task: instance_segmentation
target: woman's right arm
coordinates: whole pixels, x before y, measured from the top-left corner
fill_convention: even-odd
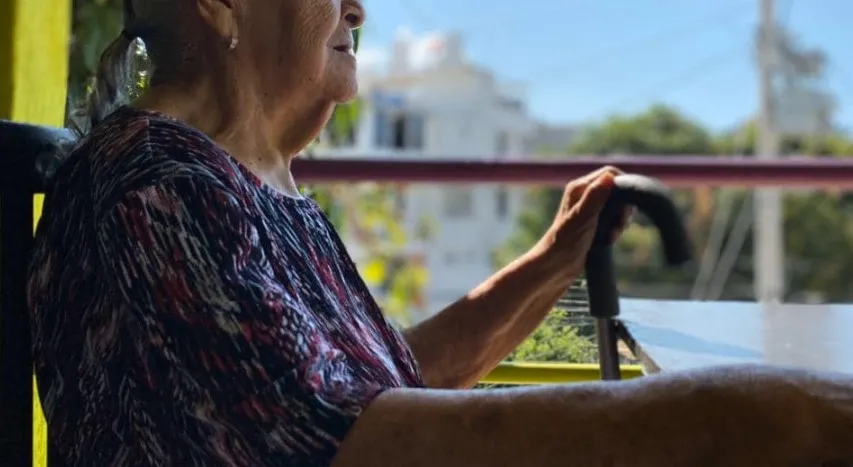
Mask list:
[[[362,414],[346,438],[332,466],[336,467],[404,466],[408,467],[563,466],[760,466],[821,465],[832,460],[853,463],[853,378],[753,366],[740,366],[654,376],[621,383],[599,383],[502,390],[457,391],[421,390],[389,390],[377,398]]]

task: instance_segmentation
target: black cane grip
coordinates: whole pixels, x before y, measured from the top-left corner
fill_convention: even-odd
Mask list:
[[[625,208],[631,206],[646,216],[658,230],[666,263],[671,266],[680,266],[692,260],[693,255],[691,243],[681,216],[666,187],[656,179],[638,175],[626,174],[615,177],[614,184],[609,198],[601,212],[596,237],[593,248],[598,248],[609,245],[613,233]]]
[[[692,249],[686,229],[676,206],[672,200],[666,187],[658,181],[648,177],[627,174],[616,176],[609,198],[600,214],[595,238],[586,259],[586,276],[587,288],[590,304],[590,314],[597,318],[611,318],[619,315],[619,292],[617,286],[611,241],[614,232],[626,207],[631,206],[641,212],[651,221],[658,231],[661,240],[666,263],[671,266],[679,266],[692,261]]]

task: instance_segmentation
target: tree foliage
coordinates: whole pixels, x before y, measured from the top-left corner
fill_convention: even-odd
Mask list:
[[[569,153],[593,155],[628,154],[689,155],[708,154],[712,152],[713,138],[702,126],[674,110],[657,104],[641,114],[630,116],[615,116],[599,124],[589,126],[580,134],[575,144],[569,149]]]
[[[550,313],[543,323],[520,345],[514,351],[509,357],[509,361],[556,362],[569,363],[593,363],[598,361],[598,353],[593,341],[583,334],[578,326],[573,325],[573,319],[566,310],[558,309]]]
[[[341,184],[321,187],[309,187],[308,192],[323,208],[344,238],[354,241],[366,253],[359,264],[362,277],[374,291],[387,316],[404,326],[411,324],[412,310],[424,306],[422,292],[428,280],[427,270],[424,265],[412,260],[406,250],[411,240],[423,239],[429,232],[410,232],[398,221],[402,216],[401,207],[397,201],[401,195],[398,187],[375,184],[345,185]]]
[[[789,300],[797,300],[817,292],[827,301],[846,301],[853,298],[846,279],[853,270],[853,259],[848,259],[844,252],[853,251],[853,206],[843,193],[788,190],[783,197]],[[755,146],[755,128],[751,121],[731,132],[715,136],[687,117],[670,108],[655,106],[637,115],[614,117],[587,128],[563,157],[575,154],[615,154],[650,155],[693,154],[719,157],[734,154],[753,154]],[[622,291],[633,296],[653,298],[687,298],[694,283],[695,271],[673,271],[662,268],[659,242],[655,231],[640,219],[638,223],[626,232],[616,249]],[[698,188],[676,191],[676,200],[684,213],[698,256],[705,250],[716,210],[731,204],[733,215],[743,208],[751,209],[753,191]],[[506,247],[503,256],[511,256],[547,228],[559,192],[541,189],[529,204],[531,208],[522,214],[517,231]],[[817,138],[783,138],[782,152],[815,157],[853,155],[853,142],[841,134]],[[748,231],[721,298],[726,299],[752,299],[752,236]],[[731,240],[731,233],[724,235],[724,240]]]
[[[788,300],[794,301],[807,299],[817,294],[826,301],[850,301],[853,297],[848,280],[853,274],[853,227],[853,199],[839,192],[791,190],[784,193],[783,202]],[[587,127],[561,157],[584,155],[690,155],[706,157],[754,154],[756,137],[755,124],[748,122],[731,132],[715,135],[676,110],[662,106],[654,106],[645,112],[630,116],[616,116]],[[615,247],[621,291],[624,295],[648,298],[688,298],[696,280],[696,270],[668,270],[662,266],[660,246],[657,234],[651,226],[638,219]],[[752,209],[752,190],[698,188],[674,192],[675,198],[684,215],[699,258],[705,252],[716,211],[730,205],[733,218],[742,209]],[[564,361],[585,361],[589,344],[578,331],[570,326],[564,312],[556,311],[516,352],[513,358]],[[561,190],[541,189],[531,193],[527,210],[521,214],[516,231],[504,246],[497,251],[496,259],[502,263],[528,249],[549,226],[561,195]],[[753,262],[753,238],[748,229],[729,275],[723,277],[722,299],[752,300]],[[839,157],[853,154],[853,142],[842,134],[816,138],[783,137],[782,148],[783,153],[806,155],[813,157]],[[737,240],[729,227],[723,237],[723,244]]]

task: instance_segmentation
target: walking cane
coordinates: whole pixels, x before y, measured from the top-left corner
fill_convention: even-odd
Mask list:
[[[688,236],[680,215],[665,186],[655,179],[637,175],[619,175],[615,179],[611,194],[600,215],[596,235],[587,257],[585,267],[590,314],[595,320],[602,380],[621,380],[619,361],[617,326],[615,319],[620,313],[618,288],[616,279],[611,240],[613,231],[616,227],[625,208],[631,205],[645,215],[657,229],[661,240],[665,262],[672,267],[684,265],[692,260],[692,250]]]

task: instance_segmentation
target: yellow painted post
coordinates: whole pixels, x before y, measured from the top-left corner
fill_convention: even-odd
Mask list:
[[[0,118],[21,122],[60,126],[64,123],[68,68],[68,50],[71,22],[71,0],[0,0]],[[46,465],[46,427],[36,392],[34,396],[34,465],[41,466]],[[36,218],[40,214],[42,200],[40,195],[36,200]]]

